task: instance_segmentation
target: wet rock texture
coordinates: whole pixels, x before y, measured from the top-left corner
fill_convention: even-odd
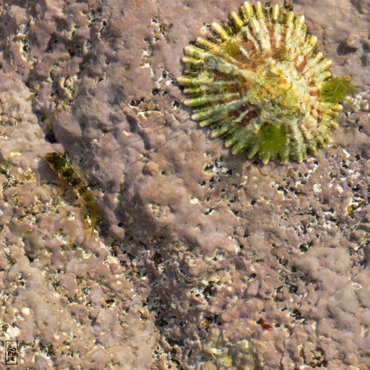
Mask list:
[[[132,369],[149,369],[152,363],[152,352],[158,337],[151,314],[143,304],[147,296],[145,279],[138,279],[135,264],[122,254],[112,240],[103,240],[88,230],[83,210],[71,191],[63,193],[42,157],[48,151],[59,149],[46,142],[31,107],[30,91],[17,75],[7,76],[0,74],[1,131],[0,146],[0,273],[1,307],[0,312],[1,340],[18,340],[19,356],[19,369],[31,368],[38,369],[72,368],[93,369],[113,368]],[[1,349],[1,364],[4,365],[4,345]]]
[[[1,280],[4,304],[1,317],[8,334],[25,343],[24,362],[37,358],[36,368],[72,366],[69,358],[79,351],[77,366],[84,368],[161,369],[179,368],[226,369],[296,369],[300,368],[363,369],[370,368],[370,295],[369,140],[369,85],[367,20],[370,13],[369,1],[295,1],[295,12],[306,15],[310,31],[318,35],[322,48],[335,63],[334,72],[351,75],[359,91],[353,102],[346,104],[333,137],[335,144],[302,163],[260,165],[241,155],[233,157],[220,140],[213,140],[190,119],[190,111],[181,106],[182,94],[174,79],[181,74],[180,59],[184,46],[204,31],[204,24],[225,19],[229,11],[239,8],[240,0],[79,1],[46,0],[37,2],[4,1],[0,13],[2,88],[0,95],[2,160],[11,167],[2,169],[3,197],[3,222]],[[79,212],[70,205],[63,206],[69,213],[47,203],[52,188],[33,179],[20,181],[16,168],[32,168],[42,176],[42,160],[36,169],[35,160],[51,147],[64,148],[72,162],[83,171],[99,203],[101,241],[88,242],[82,221],[73,224],[72,236],[65,237],[69,216]],[[40,133],[35,127],[41,128],[49,142],[42,145]],[[31,213],[36,197],[42,204]],[[68,246],[75,237],[78,247]],[[63,353],[63,344],[71,350]]]

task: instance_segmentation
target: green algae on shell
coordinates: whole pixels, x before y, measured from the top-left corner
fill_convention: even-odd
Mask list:
[[[231,12],[229,24],[212,23],[207,38],[197,38],[195,42],[185,48],[184,71],[178,82],[182,86],[187,97],[184,104],[194,109],[192,118],[200,123],[201,127],[210,126],[212,130],[212,137],[224,137],[233,154],[245,151],[250,159],[258,155],[264,163],[279,157],[284,163],[291,159],[302,161],[308,152],[316,154],[319,147],[331,141],[329,134],[337,126],[336,118],[342,107],[339,102],[352,92],[348,79],[331,78],[330,67],[331,61],[316,51],[317,37],[308,34],[304,16],[297,16],[292,12],[277,5],[264,7],[259,1],[252,5],[245,1],[238,12]]]

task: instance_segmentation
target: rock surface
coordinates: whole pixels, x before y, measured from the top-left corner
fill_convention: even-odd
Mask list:
[[[83,209],[72,193],[63,194],[58,188],[55,178],[41,158],[47,152],[61,148],[45,142],[44,135],[31,108],[30,91],[16,74],[10,77],[0,73],[1,130],[0,199],[0,279],[1,299],[0,322],[2,330],[1,340],[17,340],[19,351],[19,368],[53,369],[64,368],[101,369],[105,368],[148,369],[152,363],[152,352],[158,338],[152,316],[144,305],[147,296],[146,279],[137,279],[135,264],[119,251],[118,245],[111,240],[104,240],[87,230]],[[1,346],[1,363],[4,364],[4,346]]]
[[[370,13],[368,1],[295,1],[295,11],[307,17],[310,31],[318,36],[322,48],[334,62],[336,74],[350,74],[358,87],[358,94],[352,103],[347,103],[334,136],[334,144],[301,164],[293,162],[286,166],[248,161],[243,155],[234,156],[190,119],[190,111],[181,106],[182,94],[174,80],[181,74],[180,60],[184,46],[200,34],[206,23],[224,19],[241,4],[237,0],[180,1],[92,0],[82,2],[47,0],[36,2],[4,1],[0,13],[0,57],[3,73],[0,78],[2,184],[2,287],[4,304],[1,319],[8,337],[24,343],[23,364],[41,369],[76,364],[82,368],[163,369],[169,368],[238,369],[293,369],[297,368],[362,369],[370,368],[370,301],[369,134],[369,84],[367,19]],[[65,150],[73,164],[81,168],[99,204],[101,220],[93,240],[87,239],[80,208],[71,198],[58,196],[41,157],[49,150]]]

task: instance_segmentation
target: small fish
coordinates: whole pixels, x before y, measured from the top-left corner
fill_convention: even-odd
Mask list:
[[[59,153],[55,152],[50,152],[45,155],[46,160],[53,171],[60,180],[72,187],[79,197],[83,199],[85,207],[87,211],[91,221],[91,230],[93,230],[95,226],[97,213],[96,204],[92,195],[88,188],[84,183],[79,176],[75,167],[69,163],[65,157]]]

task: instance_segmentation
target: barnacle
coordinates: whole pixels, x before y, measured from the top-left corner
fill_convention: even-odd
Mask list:
[[[233,154],[245,151],[250,159],[257,155],[266,163],[278,157],[285,163],[290,159],[303,160],[309,152],[315,154],[318,148],[331,140],[329,134],[337,126],[336,117],[342,106],[338,103],[353,91],[347,78],[333,78],[329,70],[332,61],[323,57],[323,53],[316,51],[317,37],[308,34],[304,16],[297,16],[287,7],[281,8],[277,5],[264,7],[259,1],[252,5],[244,1],[239,11],[230,13],[230,21],[226,24],[212,23],[207,38],[197,38],[195,42],[185,48],[184,67],[183,75],[178,78],[178,83],[184,87],[184,92],[188,97],[184,103],[194,109],[192,118],[200,123],[201,127],[210,126],[212,130],[212,137],[224,137]]]

